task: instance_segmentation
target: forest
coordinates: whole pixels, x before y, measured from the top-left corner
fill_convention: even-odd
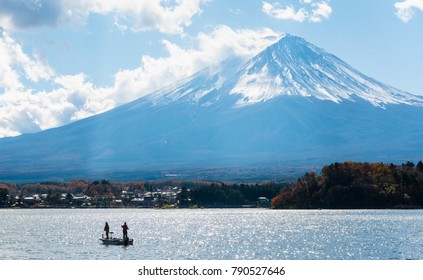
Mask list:
[[[423,164],[421,160],[416,164],[410,161],[404,164],[399,165],[382,163],[359,163],[350,161],[342,163],[334,163],[323,167],[319,176],[314,172],[307,173],[287,188],[281,190],[280,194],[272,199],[272,208],[277,209],[317,209],[321,208],[330,209],[364,209],[423,208]]]
[[[276,196],[280,192],[281,188],[287,187],[287,183],[265,182],[259,184],[236,184],[214,183],[211,184],[189,189],[183,189],[179,195],[179,200],[181,205],[186,206],[209,207],[229,207],[252,206],[257,206],[258,198],[262,197],[270,199]]]

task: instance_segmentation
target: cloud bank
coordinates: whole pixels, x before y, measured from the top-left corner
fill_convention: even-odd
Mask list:
[[[78,23],[84,23],[90,14],[95,14],[106,15],[111,14],[115,16],[117,28],[130,29],[135,32],[150,30],[157,30],[163,33],[174,34],[183,33],[183,29],[191,24],[191,19],[202,12],[200,5],[208,0],[177,0],[173,1],[151,0],[147,1],[131,0],[119,0],[115,1],[95,0],[2,0],[0,3],[0,26],[9,30],[37,28],[42,27],[56,27],[63,24]]]
[[[52,28],[63,26],[83,25],[91,14],[112,15],[115,19],[115,26],[121,30],[129,29],[135,32],[153,30],[168,34],[183,34],[184,28],[190,25],[193,17],[201,13],[200,5],[205,3],[209,0],[177,0],[171,1],[155,0],[149,1],[127,0],[112,1],[96,0],[0,0],[0,137],[11,136],[38,131],[66,124],[110,109],[139,97],[161,86],[164,77],[170,82],[197,71],[206,65],[207,60],[217,59],[224,56],[213,52],[200,59],[200,53],[204,51],[200,41],[209,35],[199,35],[199,48],[195,50],[182,49],[168,41],[163,41],[163,45],[168,53],[168,57],[156,58],[143,55],[141,65],[135,69],[124,69],[115,74],[115,82],[113,87],[96,87],[85,73],[78,73],[74,75],[59,75],[36,53],[31,54],[25,53],[21,44],[14,40],[11,33],[47,27]],[[34,90],[40,82],[47,83],[52,90]]]
[[[0,39],[0,92],[0,137],[13,136],[25,133],[29,133],[63,125],[113,108],[145,95],[164,86],[163,81],[170,83],[191,75],[205,67],[214,65],[231,56],[249,58],[277,40],[280,35],[270,29],[233,29],[224,25],[217,27],[209,33],[199,33],[196,37],[192,38],[194,47],[184,48],[168,40],[163,40],[162,45],[166,52],[164,56],[157,58],[146,55],[142,56],[140,66],[133,69],[124,69],[117,72],[114,76],[114,84],[109,87],[96,87],[85,73],[80,73],[73,75],[61,75],[56,73],[43,61],[36,54],[30,55],[24,53],[21,45],[17,42],[3,29]],[[50,83],[53,89],[48,91],[35,91],[25,85],[44,81]]]

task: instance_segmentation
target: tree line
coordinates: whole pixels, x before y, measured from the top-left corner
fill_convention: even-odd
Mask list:
[[[0,183],[0,207],[6,207],[12,205],[14,199],[33,194],[48,194],[47,201],[52,204],[60,200],[60,195],[69,194],[69,201],[71,198],[70,194],[83,194],[94,198],[109,199],[121,197],[123,192],[131,193],[133,197],[148,192],[165,191],[175,187],[179,189],[177,199],[181,207],[197,206],[202,207],[235,207],[243,205],[256,205],[258,197],[265,197],[271,199],[271,207],[275,209],[351,209],[412,208],[423,208],[423,164],[421,160],[416,164],[409,162],[399,165],[383,163],[361,163],[348,161],[341,163],[336,162],[323,167],[319,175],[314,172],[309,172],[292,183],[280,182],[264,182],[257,184],[231,184],[220,182],[198,181],[167,181],[145,182],[111,182],[107,180],[75,180],[67,182],[44,182],[37,184],[10,184]],[[131,196],[126,196],[124,204],[130,201]]]
[[[181,192],[178,197],[181,206],[215,207],[236,207],[244,205],[256,205],[259,197],[267,197],[269,200],[274,197],[280,192],[281,188],[286,187],[288,183],[266,182],[258,184],[235,184],[213,183],[190,189],[183,187]]]
[[[408,162],[400,165],[381,163],[360,163],[347,161],[343,163],[334,163],[323,167],[319,176],[314,172],[307,173],[289,186],[288,188],[282,189],[278,195],[272,199],[272,207],[276,209],[316,209],[320,208],[335,209],[356,209],[423,208],[423,164],[420,160],[416,165],[412,162]]]
[[[22,201],[27,196],[43,194],[47,195],[45,202],[49,205],[58,205],[62,203],[64,196],[66,201],[71,202],[75,194],[88,196],[94,199],[110,202],[112,199],[121,198],[124,206],[128,204],[132,198],[138,197],[141,194],[173,190],[178,192],[177,199],[179,207],[235,207],[243,205],[256,205],[258,197],[265,197],[270,200],[277,195],[282,187],[286,187],[288,183],[267,182],[263,182],[259,184],[231,184],[219,182],[194,180],[190,181],[172,181],[134,182],[111,182],[107,180],[75,180],[67,182],[43,182],[35,184],[0,184],[0,207],[7,207],[18,201]],[[78,206],[74,200],[72,206]]]

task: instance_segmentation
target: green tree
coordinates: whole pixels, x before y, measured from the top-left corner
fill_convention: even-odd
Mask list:
[[[9,193],[8,189],[4,188],[0,188],[0,207],[4,207],[4,206],[8,205],[9,201]]]
[[[73,196],[71,193],[67,193],[67,194],[65,198],[68,204],[72,204]]]
[[[53,205],[58,205],[60,203],[61,199],[61,198],[60,194],[56,194],[58,193],[54,194],[49,194],[46,199],[46,200],[49,205],[55,206]]]
[[[181,191],[177,196],[178,203],[180,207],[187,207],[189,205],[189,201],[188,192],[187,188],[185,186],[181,188]]]
[[[240,191],[236,189],[230,189],[228,192],[226,199],[226,203],[224,204],[231,205],[240,205],[244,203],[244,199]]]

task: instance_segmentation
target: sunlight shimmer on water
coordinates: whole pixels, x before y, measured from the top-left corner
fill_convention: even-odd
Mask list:
[[[295,259],[423,259],[423,237],[420,232],[423,227],[423,211],[419,210],[281,210],[257,209],[185,209],[165,210],[143,209],[28,209],[24,210],[1,210],[0,259],[172,259]],[[127,222],[129,226],[129,236],[135,239],[134,245],[126,247],[101,245],[100,239],[105,221],[107,221],[115,235],[121,236],[121,224]]]

